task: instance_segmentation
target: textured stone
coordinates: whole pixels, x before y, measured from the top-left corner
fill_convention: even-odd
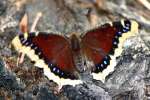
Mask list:
[[[2,15],[6,10],[8,1],[6,0],[1,0],[0,3],[0,15]]]

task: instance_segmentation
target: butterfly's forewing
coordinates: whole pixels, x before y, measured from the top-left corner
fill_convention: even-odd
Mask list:
[[[31,38],[32,43],[38,47],[39,51],[41,51],[43,58],[45,58],[46,62],[47,63],[51,63],[57,66],[62,70],[66,72],[72,72],[74,69],[73,59],[72,56],[69,43],[68,42],[65,38],[58,35],[48,34],[44,34],[40,33],[39,35],[35,37],[29,36],[29,41]],[[37,53],[38,55],[38,52]]]
[[[84,51],[86,56],[87,56],[89,60],[93,61],[94,65],[94,70],[93,68],[92,72],[100,74],[105,71],[105,73],[109,74],[109,71],[112,71],[112,67],[111,70],[104,71],[106,70],[104,69],[109,69],[108,66],[111,62],[111,60],[115,54],[120,55],[116,53],[118,53],[121,52],[121,46],[125,39],[126,39],[133,34],[138,30],[138,24],[134,21],[124,20],[121,22],[114,22],[111,24],[106,24],[102,26],[98,27],[95,29],[87,32],[82,38],[82,45],[83,51]],[[107,75],[102,75],[103,78],[107,77],[105,76]],[[101,76],[100,75],[95,77],[99,77],[98,80]],[[93,74],[96,75],[98,74]],[[116,51],[117,49],[117,52]]]
[[[103,58],[112,50],[113,44],[114,43],[112,43],[115,36],[115,34],[117,30],[113,27],[112,27],[108,24],[105,25],[96,29],[90,31],[86,33],[84,37],[82,38],[83,48],[86,53],[86,54],[94,63],[95,64],[101,63],[99,62],[102,61]]]
[[[12,42],[15,47],[19,52],[23,52],[28,55],[28,56],[31,60],[35,62],[35,66],[36,66],[40,67],[44,69],[44,72],[48,78],[58,83],[59,84],[74,84],[73,82],[69,82],[69,80],[76,80],[77,78],[77,76],[73,73],[75,72],[74,68],[75,69],[73,61],[73,59],[69,43],[63,36],[56,35],[52,34],[48,34],[40,32],[37,35],[34,33],[20,35],[16,37],[15,38]],[[80,83],[78,80],[77,83]],[[66,83],[63,83],[64,82]]]

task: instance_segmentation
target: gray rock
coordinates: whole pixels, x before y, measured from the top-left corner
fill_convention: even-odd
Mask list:
[[[137,50],[133,49],[128,49],[124,52],[123,56],[119,57],[120,59],[120,60],[117,65],[115,70],[107,80],[105,84],[106,84],[106,87],[113,89],[117,89],[127,91],[132,90],[136,91],[138,97],[135,98],[138,98],[140,100],[144,99],[145,92],[144,91],[145,84],[144,79],[149,73],[146,74],[145,71],[146,73],[149,69],[149,65],[148,64],[150,60],[149,54],[148,52],[150,51],[143,51],[145,47],[139,47],[141,48],[137,48]],[[139,46],[139,44],[134,44],[134,46]]]
[[[47,87],[40,87],[40,89],[37,97],[36,100],[59,100],[57,96],[56,95],[55,96],[53,92],[52,94],[51,90],[50,92]]]
[[[0,3],[0,15],[2,15],[6,10],[8,1],[6,0],[1,0]]]

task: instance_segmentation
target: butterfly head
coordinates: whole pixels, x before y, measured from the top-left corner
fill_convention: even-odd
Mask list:
[[[78,36],[74,34],[70,36],[72,37],[70,39],[71,45],[71,49],[76,52],[79,51],[80,51],[80,42],[78,37],[76,37]]]

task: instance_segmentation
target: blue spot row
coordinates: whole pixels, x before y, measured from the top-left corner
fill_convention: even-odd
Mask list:
[[[118,30],[118,32],[116,32],[116,35],[114,39],[113,40],[113,48],[117,48],[118,46],[119,41],[119,37],[123,36],[122,35],[122,33],[126,33],[126,32],[130,31],[131,27],[131,22],[129,20],[125,20],[124,22],[125,26],[123,28],[123,24],[122,26],[121,22],[118,22],[114,23],[114,25]],[[120,25],[120,26],[119,27],[119,25]]]
[[[51,63],[48,64],[50,65],[48,65],[52,72],[58,75],[62,72],[61,70]]]
[[[122,34],[122,33],[126,33],[126,32],[130,31],[131,27],[131,22],[129,20],[125,20],[124,22],[125,26],[122,25],[121,22],[115,22],[113,23],[116,28],[117,28],[118,32],[116,32],[116,35],[120,37]]]
[[[60,77],[61,79],[61,77],[65,78],[76,79],[73,75],[72,77],[71,74],[65,72],[60,69],[55,65],[49,62],[48,65],[51,71],[52,72],[56,75]]]
[[[19,38],[22,44],[22,45],[29,46],[32,48],[30,49],[34,49],[36,55],[38,55],[41,60],[42,58],[49,67],[51,71],[52,72],[56,75],[60,77],[60,78],[62,77],[65,78],[76,79],[78,78],[73,75],[72,75],[71,71],[70,73],[66,72],[65,72],[60,69],[55,65],[51,63],[50,62],[46,57],[47,56],[42,54],[42,50],[36,45],[32,42],[33,37],[35,37],[35,35],[34,34],[30,34],[28,38],[26,40],[23,35],[19,35]]]
[[[110,64],[110,60],[111,60],[110,56],[106,55],[108,56],[105,56],[101,62],[102,63],[99,63],[95,65],[96,69],[95,71],[96,73],[101,72]]]
[[[130,31],[131,27],[131,22],[129,20],[125,20],[124,22],[125,26],[123,27],[122,32],[125,33],[129,31]]]

